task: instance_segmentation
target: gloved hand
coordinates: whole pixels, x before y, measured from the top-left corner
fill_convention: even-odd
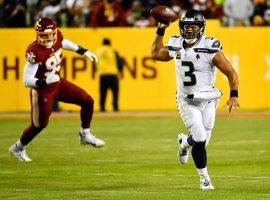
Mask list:
[[[166,29],[168,26],[169,28],[169,26],[171,22],[167,24],[159,23],[158,24],[158,28]]]
[[[98,60],[95,54],[89,51],[87,51],[84,53],[84,57],[85,56],[91,60],[92,61],[97,63],[98,61]]]
[[[47,75],[46,80],[46,84],[48,85],[59,81],[60,79],[60,77],[56,74],[51,72]]]

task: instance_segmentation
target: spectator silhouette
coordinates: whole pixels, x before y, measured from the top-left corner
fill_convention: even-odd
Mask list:
[[[251,1],[252,0],[240,0],[242,1],[236,0],[225,0],[223,7],[223,9],[228,21],[227,22],[228,24],[226,25],[231,26],[248,26],[252,23],[250,23],[250,18],[252,15],[254,11],[254,7]]]
[[[106,112],[105,106],[107,94],[108,89],[111,89],[113,96],[113,103],[112,101],[114,111],[118,111],[119,107],[118,108],[119,81],[118,77],[119,77],[123,67],[123,61],[120,57],[117,51],[113,49],[112,45],[111,47],[111,42],[108,38],[104,38],[102,44],[102,46],[98,49],[97,53],[98,61],[99,61],[97,65],[100,78],[100,111],[104,112],[105,110]]]
[[[95,27],[107,27],[122,26],[124,25],[123,12],[124,12],[119,2],[115,0],[103,0],[97,5],[95,11],[94,9],[90,19],[90,26]]]

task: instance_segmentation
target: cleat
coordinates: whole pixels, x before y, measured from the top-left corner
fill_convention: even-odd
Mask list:
[[[79,138],[80,144],[89,144],[95,147],[101,147],[105,145],[105,142],[102,140],[97,138],[93,135],[91,133],[87,133],[83,134],[84,133],[79,132]]]
[[[12,145],[9,149],[9,152],[14,156],[17,158],[18,158],[19,161],[26,162],[31,162],[31,160],[26,153],[25,149],[18,148],[16,144]]]
[[[180,163],[183,164],[187,163],[188,161],[189,151],[188,147],[185,147],[184,145],[184,141],[183,143],[184,139],[186,141],[188,136],[184,134],[182,134],[182,133],[178,135],[178,146],[179,144],[178,153],[178,158]]]
[[[201,178],[200,183],[200,189],[203,190],[213,190],[214,188],[214,187],[211,182],[210,177],[209,176],[205,178]]]

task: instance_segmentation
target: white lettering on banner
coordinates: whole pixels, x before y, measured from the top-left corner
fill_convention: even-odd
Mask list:
[[[265,76],[265,80],[270,80],[270,56],[269,55],[265,55],[265,58],[264,56],[267,66],[267,70]]]

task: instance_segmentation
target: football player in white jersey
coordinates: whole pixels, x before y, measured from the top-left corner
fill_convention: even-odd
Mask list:
[[[176,101],[179,112],[185,126],[190,131],[190,135],[178,134],[178,141],[179,147],[178,154],[180,163],[185,164],[188,160],[189,148],[192,147],[192,156],[200,178],[200,189],[205,190],[210,189],[214,189],[207,171],[207,155],[205,147],[209,142],[214,125],[216,109],[218,105],[218,101],[222,94],[219,90],[214,87],[214,83],[216,78],[216,68],[227,76],[230,88],[230,98],[223,107],[229,106],[229,112],[240,107],[238,100],[238,76],[234,69],[222,52],[222,48],[220,43],[217,39],[204,36],[204,31],[206,23],[202,14],[196,10],[189,10],[183,14],[179,22],[180,35],[171,37],[165,47],[163,43],[163,36],[168,25],[163,24],[159,24],[151,49],[151,55],[153,59],[166,62],[173,59],[175,63],[175,67],[177,87],[177,92]]]

